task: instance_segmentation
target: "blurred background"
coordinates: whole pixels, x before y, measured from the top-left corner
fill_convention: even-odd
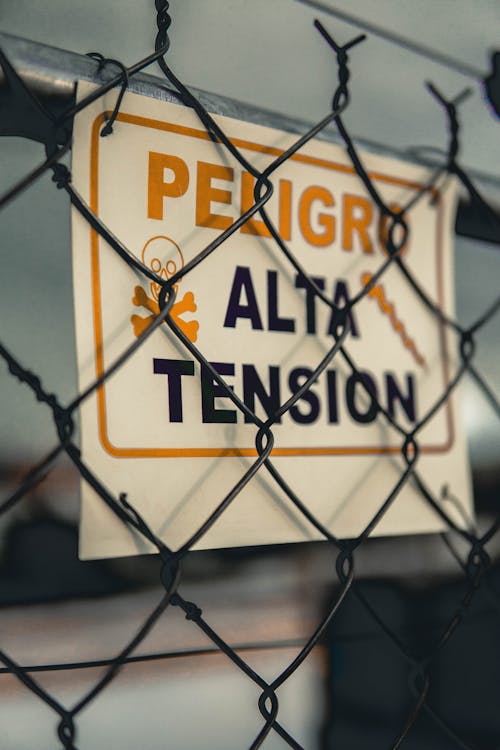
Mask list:
[[[312,25],[317,16],[342,43],[360,32],[356,26],[328,13],[328,9],[341,11],[452,58],[456,63],[447,66],[373,34],[352,55],[352,100],[345,123],[365,148],[438,161],[447,141],[445,117],[423,84],[430,79],[450,98],[469,85],[473,92],[461,108],[461,162],[494,207],[500,208],[500,123],[487,102],[480,78],[489,72],[491,52],[499,45],[500,7],[496,0],[378,0],[327,0],[317,4],[291,0],[173,0],[169,63],[183,83],[311,124],[328,112],[337,75],[331,53]],[[157,561],[153,557],[80,563],[77,554],[78,476],[63,459],[48,478],[0,520],[0,647],[24,666],[109,658],[125,645],[160,598]],[[205,653],[211,643],[174,608],[141,646],[140,653],[170,652],[172,658],[130,665],[78,720],[78,746],[120,748],[243,748],[249,746],[263,723],[257,708],[259,690],[221,654]],[[202,607],[210,624],[269,681],[289,663],[334,595],[334,553],[322,543],[190,554],[184,574],[184,595]],[[396,736],[414,700],[408,686],[409,664],[354,598],[349,598],[321,646],[279,691],[281,722],[305,748],[387,748]],[[0,213],[0,317],[2,342],[66,403],[77,392],[71,282],[69,202],[46,175]],[[463,571],[439,536],[369,540],[357,556],[356,575],[362,591],[396,631],[423,653],[464,594]],[[498,662],[500,656],[498,542],[489,549],[494,564],[466,620],[434,664],[430,701],[467,743],[461,747],[488,748],[500,746]],[[123,0],[119,3],[0,0],[0,32],[83,54],[96,50],[130,65],[153,50],[155,29],[154,2]],[[1,365],[0,370],[0,503],[56,441],[51,416]],[[457,222],[455,283],[458,321],[470,325],[499,294],[500,240],[464,203]],[[482,528],[497,514],[500,483],[500,431],[497,416],[470,379],[462,387],[462,405],[470,450],[478,523]],[[0,719],[5,749],[52,748],[57,717],[10,674],[0,677]],[[42,147],[25,140],[4,137],[0,141],[0,194],[42,160]],[[103,667],[36,675],[42,685],[70,706],[98,679]],[[476,367],[499,398],[500,347],[498,314],[479,334]],[[427,749],[457,747],[424,713],[403,746]],[[283,740],[271,732],[264,747],[285,747]],[[8,53],[9,39],[0,35],[0,42]]]

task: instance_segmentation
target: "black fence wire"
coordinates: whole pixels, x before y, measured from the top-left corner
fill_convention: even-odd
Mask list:
[[[189,627],[198,628],[257,688],[262,725],[250,748],[264,746],[269,733],[277,733],[288,747],[302,747],[279,718],[279,688],[294,675],[341,614],[347,602],[355,601],[389,640],[407,665],[407,694],[411,704],[403,723],[393,728],[392,750],[404,745],[420,715],[426,714],[437,736],[460,748],[479,748],[474,739],[462,737],[450,717],[437,710],[429,697],[434,665],[464,621],[479,587],[486,590],[498,615],[497,597],[484,576],[491,562],[487,547],[500,530],[500,516],[481,534],[467,522],[464,527],[453,520],[419,474],[419,435],[467,374],[499,417],[500,406],[492,388],[475,365],[476,335],[499,311],[500,297],[489,304],[481,315],[466,327],[446,315],[422,287],[406,265],[402,251],[410,231],[407,217],[418,202],[426,198],[437,184],[452,175],[462,184],[482,221],[498,228],[499,220],[459,162],[459,107],[467,92],[448,100],[433,84],[428,87],[446,117],[449,136],[447,158],[425,186],[399,210],[387,205],[365,168],[343,118],[349,104],[349,57],[364,40],[364,34],[341,45],[318,20],[315,26],[331,49],[338,81],[329,113],[261,172],[232,143],[215,120],[171,70],[167,62],[170,20],[167,0],[155,0],[157,31],[154,53],[129,68],[93,53],[98,66],[117,69],[116,76],[74,105],[56,116],[47,111],[25,86],[2,52],[0,58],[5,78],[0,119],[0,134],[23,136],[44,144],[47,159],[0,198],[1,209],[49,170],[56,188],[67,193],[73,206],[122,261],[159,286],[159,312],[154,321],[97,381],[66,404],[45,388],[38,375],[1,343],[0,354],[10,372],[52,413],[58,439],[46,456],[25,475],[14,491],[0,502],[0,514],[8,513],[42,481],[64,455],[124,525],[132,527],[156,548],[163,592],[159,601],[132,639],[117,654],[102,662],[106,670],[93,686],[74,706],[64,705],[37,681],[36,669],[21,665],[1,649],[2,672],[14,675],[57,716],[59,745],[67,750],[79,748],[77,724],[80,713],[106,689],[128,662],[153,658],[133,654],[170,606],[184,611]],[[376,402],[377,414],[399,438],[405,468],[389,495],[380,499],[378,510],[356,539],[339,539],[309,510],[307,498],[297,496],[273,463],[274,425],[290,410],[334,359],[343,360],[353,374],[360,373],[349,351],[350,313],[393,265],[440,325],[455,334],[460,364],[442,393],[412,429],[405,429],[381,403]],[[72,185],[71,171],[60,161],[70,149],[73,116],[116,86],[122,90],[101,134],[113,138],[113,125],[130,78],[154,62],[158,64],[169,86],[174,88],[183,103],[194,110],[213,140],[223,145],[255,180],[254,205],[167,281],[159,276],[139,260],[92,211]],[[255,427],[257,458],[191,537],[177,549],[168,548],[129,502],[125,491],[117,497],[109,492],[91,466],[83,460],[74,435],[78,408],[135,353],[155,330],[166,325],[181,344],[213,378],[233,404]],[[326,613],[289,665],[271,681],[265,679],[246,662],[243,651],[230,646],[215,629],[197,604],[184,598],[180,581],[184,560],[194,546],[224,513],[258,472],[267,472],[311,526],[315,528],[331,547],[336,576],[331,576],[336,592]],[[304,285],[334,315],[332,346],[298,391],[265,420],[259,418],[237,394],[170,317],[177,283],[216,251],[224,253],[224,242],[256,213],[261,218],[274,241],[275,253],[294,268]],[[265,211],[273,189],[273,175],[276,169],[331,123],[336,126],[358,176],[376,206],[387,229],[382,238],[387,257],[367,285],[342,307],[336,306],[301,265]],[[452,553],[462,580],[462,589],[447,616],[447,622],[424,648],[408,642],[358,586],[355,573],[356,556],[411,477],[426,502],[468,550],[463,558],[449,534],[441,537]],[[75,669],[95,662],[45,665],[38,670]],[[360,378],[371,400],[375,396]]]

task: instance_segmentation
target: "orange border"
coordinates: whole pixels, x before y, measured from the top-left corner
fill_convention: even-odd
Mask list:
[[[258,455],[255,448],[118,448],[108,439],[105,394],[105,383],[97,389],[99,437],[105,451],[115,457],[139,458],[144,457],[206,457],[241,456],[254,457]],[[99,262],[99,233],[91,229],[91,267],[96,367],[96,374],[99,379],[104,372],[103,336],[102,331],[102,311]],[[402,448],[388,446],[380,447],[355,447],[275,448],[272,452],[273,456],[326,455],[360,455],[400,453]],[[117,119],[126,123],[179,134],[207,141],[211,139],[207,131],[119,112]],[[91,132],[90,177],[90,208],[98,216],[98,165],[100,134],[100,127],[106,118],[106,113],[100,113],[94,121]],[[440,260],[441,252],[442,217],[438,190],[433,189],[438,211],[436,234],[438,294],[440,307],[443,299],[443,280]],[[351,174],[356,173],[353,167],[297,153],[289,158],[302,163]],[[450,405],[448,400],[445,406],[449,440],[443,445],[420,447],[422,453],[446,453],[454,443],[454,425]],[[231,142],[238,148],[279,156],[284,152],[279,149],[235,138]],[[417,190],[424,190],[424,184],[376,173],[369,173],[372,179]],[[444,328],[440,323],[440,337],[443,356],[443,371],[445,383],[449,382],[446,339]]]

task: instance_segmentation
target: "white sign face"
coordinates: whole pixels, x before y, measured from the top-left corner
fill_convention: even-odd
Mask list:
[[[398,268],[391,265],[379,282],[352,310],[345,348],[357,367],[354,373],[339,352],[311,388],[273,427],[274,447],[271,460],[295,493],[317,518],[340,538],[359,534],[395,486],[406,466],[401,456],[402,437],[376,409],[361,381],[368,384],[384,408],[406,429],[411,429],[434,405],[457,370],[454,341],[424,305]],[[81,457],[115,496],[123,492],[161,538],[175,549],[191,537],[257,458],[255,424],[250,424],[181,342],[163,324],[81,408]],[[100,138],[105,104],[100,99],[77,116],[74,129],[73,184],[104,224],[144,263],[164,279],[181,269],[252,205],[254,180],[223,146],[213,143],[192,109],[126,93],[112,136]],[[314,297],[256,215],[179,282],[171,317],[251,410],[264,420],[295,393],[333,344],[331,307]],[[386,258],[379,241],[378,213],[342,148],[314,140],[278,168],[271,178],[275,189],[266,209],[281,238],[318,286],[340,307],[359,293]],[[158,310],[158,285],[134,272],[74,209],[73,214],[74,289],[80,389],[87,387],[149,326]],[[316,539],[320,537],[263,467],[198,544],[198,548],[265,544]],[[432,300],[453,316],[451,241],[456,190],[449,182],[444,193],[421,199],[409,214],[410,235],[404,253],[404,262]],[[466,450],[455,393],[418,434],[420,453],[416,469],[437,498],[446,484],[471,512]],[[120,522],[86,483],[82,485],[81,555],[85,558],[138,554],[151,548]],[[249,162],[261,171],[296,139],[290,134],[224,117],[215,117]],[[440,531],[444,523],[409,482],[374,531],[380,535]],[[424,169],[372,155],[364,155],[366,167],[385,201],[399,206],[422,189],[429,175]],[[89,92],[89,84],[80,84],[79,96]]]

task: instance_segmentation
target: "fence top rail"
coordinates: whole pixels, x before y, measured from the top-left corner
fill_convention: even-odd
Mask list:
[[[75,80],[84,80],[102,84],[107,72],[97,75],[97,62],[90,57],[0,32],[0,46],[27,85],[42,98],[69,99],[74,95]],[[217,94],[191,87],[191,91],[209,112],[295,133],[301,133],[308,130],[310,123]],[[441,164],[439,157],[415,148],[399,149],[365,138],[355,138],[356,142],[366,151],[382,155],[390,156],[420,165],[434,167]],[[164,84],[163,79],[149,74],[140,73],[131,76],[128,89],[132,92],[160,100],[181,103],[177,93]],[[500,192],[500,178],[494,174],[468,168],[468,173],[490,190]],[[324,129],[317,137],[321,140],[337,143],[343,143],[333,125]],[[3,72],[0,66],[0,89],[4,82]]]

